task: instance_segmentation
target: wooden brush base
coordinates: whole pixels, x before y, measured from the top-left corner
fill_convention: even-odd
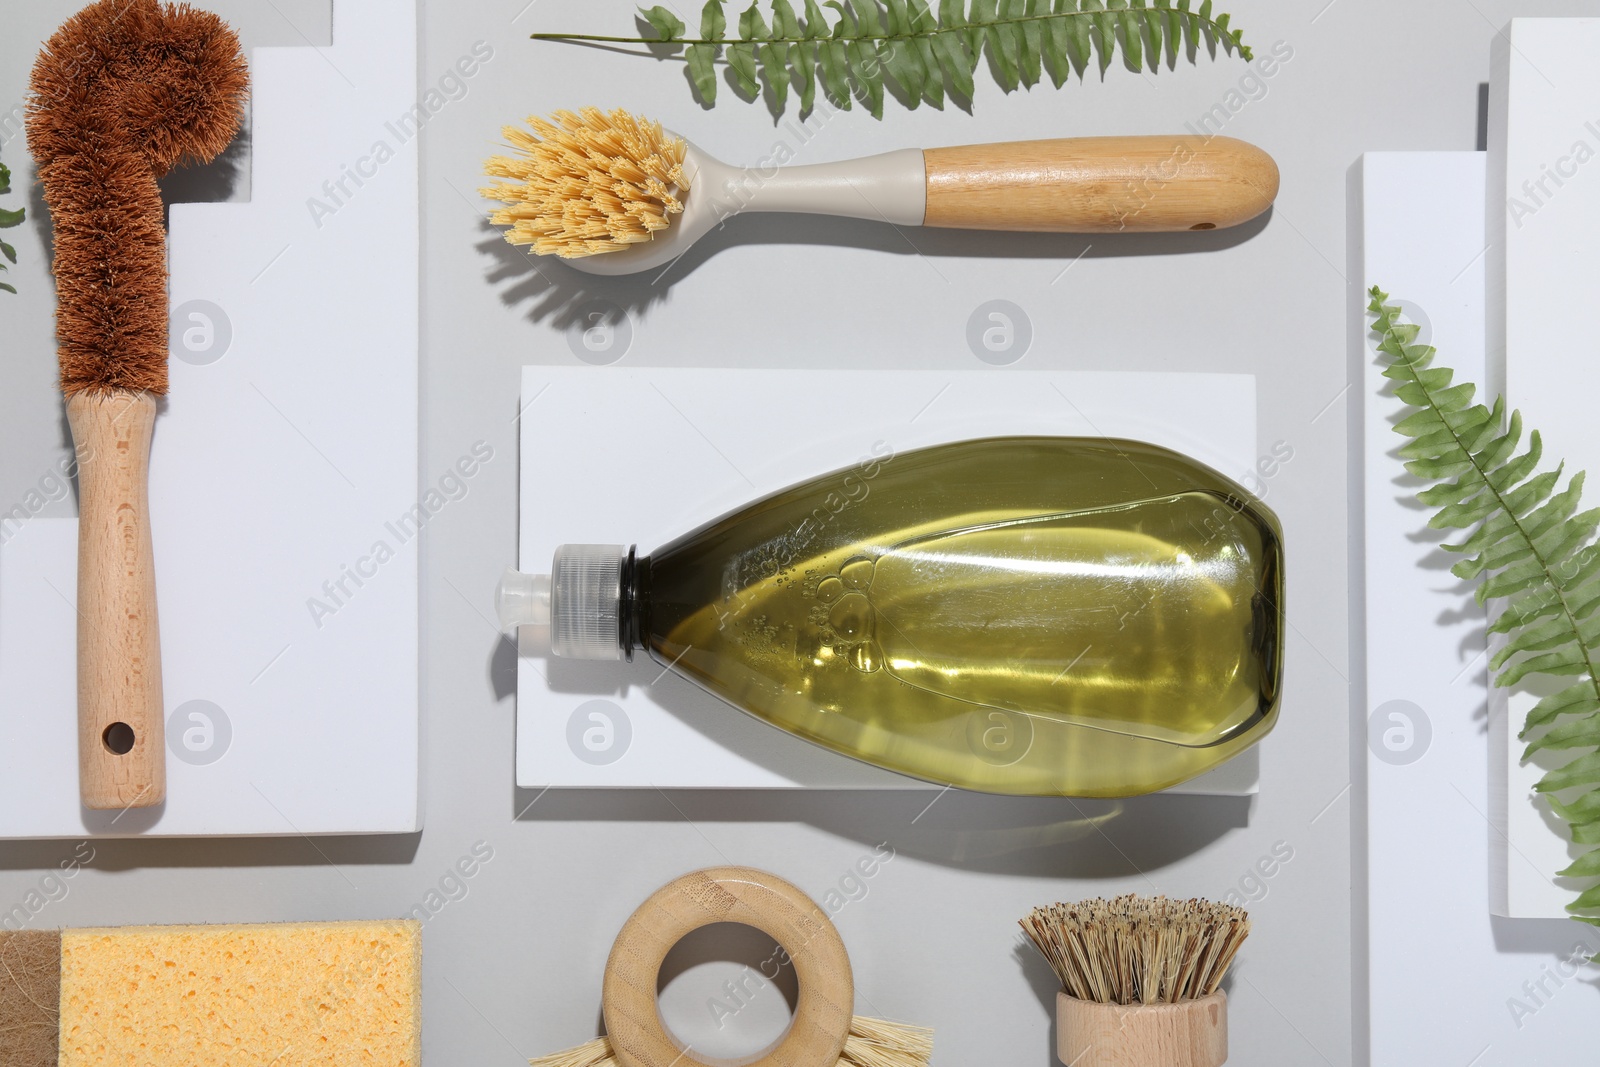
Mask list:
[[[1226,995],[1221,991],[1200,999],[1173,1004],[1119,1005],[1083,1001],[1059,992],[1057,997],[1058,1057],[1070,1067],[1222,1067],[1228,1056]]]

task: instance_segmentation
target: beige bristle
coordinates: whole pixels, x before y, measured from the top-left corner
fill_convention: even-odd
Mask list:
[[[1113,1004],[1168,1003],[1197,999],[1215,993],[1251,927],[1246,911],[1230,905],[1198,899],[1180,901],[1129,895],[1111,900],[1099,899],[1039,907],[1021,921],[1021,926],[1058,975],[1067,994],[1082,1000]]]
[[[927,1067],[933,1050],[933,1033],[931,1029],[857,1016],[852,1019],[852,1026],[839,1062],[842,1067]]]
[[[933,1030],[857,1016],[853,1020],[844,1049],[837,1063],[839,1067],[927,1067],[932,1056]],[[530,1067],[619,1067],[608,1038],[602,1037],[582,1045],[550,1055],[530,1060]]]
[[[581,1045],[549,1055],[529,1060],[530,1067],[618,1067],[618,1062],[614,1057],[611,1045],[607,1038],[601,1037]]]
[[[560,110],[547,119],[535,116],[526,120],[532,131],[509,125],[503,132],[517,156],[494,156],[485,163],[485,174],[508,180],[480,189],[480,195],[507,205],[491,213],[491,222],[507,227],[506,240],[538,254],[573,258],[616,251],[649,240],[683,210],[682,198],[690,186],[683,169],[687,142],[667,135],[658,123],[640,120],[621,108],[606,113],[591,107],[576,113]]]

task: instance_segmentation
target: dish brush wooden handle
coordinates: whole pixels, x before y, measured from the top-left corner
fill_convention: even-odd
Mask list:
[[[1220,991],[1199,999],[1174,1003],[1122,1005],[1081,1001],[1060,992],[1057,996],[1057,1049],[1059,1061],[1071,1067],[1222,1067],[1228,1057],[1227,997]]]
[[[78,710],[81,801],[87,809],[114,809],[155,806],[165,798],[164,714],[154,568],[148,504],[148,463],[157,405],[149,393],[115,390],[78,392],[67,400],[67,413],[78,455],[80,516],[78,594]]]
[[[1184,135],[1039,140],[925,150],[927,201],[925,225],[938,227],[1043,232],[1149,232],[1217,229],[1237,225],[1265,212],[1277,195],[1280,174],[1273,159],[1258,147],[1233,138]]]

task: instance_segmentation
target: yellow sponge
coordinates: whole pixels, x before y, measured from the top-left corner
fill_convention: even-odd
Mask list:
[[[418,1067],[420,1063],[420,923],[404,921],[68,929],[61,936],[59,1067],[346,1067]]]

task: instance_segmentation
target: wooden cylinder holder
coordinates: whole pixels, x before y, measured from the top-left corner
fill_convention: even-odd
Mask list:
[[[85,808],[103,810],[155,806],[166,797],[163,698],[153,556],[148,509],[148,462],[158,402],[150,393],[113,390],[77,392],[66,401],[67,413],[77,453],[80,509],[77,611],[79,760],[81,801]]]
[[[1270,154],[1235,138],[1175,135],[1057,139],[930,149],[924,151],[927,181],[925,226],[1014,231],[1091,233],[1199,231],[1235,226],[1261,214],[1273,203],[1279,188],[1279,171]]]
[[[1222,1067],[1228,1055],[1226,994],[1220,991],[1199,999],[1174,1003],[1122,1005],[1084,1001],[1059,992],[1057,998],[1057,1050],[1060,1061],[1073,1067]]]
[[[660,1014],[657,998],[659,971],[669,952],[686,934],[723,921],[748,925],[772,937],[795,968],[799,996],[791,1024],[779,1040],[756,1058],[739,1061],[752,1067],[836,1067],[851,1028],[854,1008],[853,980],[848,956],[838,932],[822,909],[792,883],[757,869],[730,866],[707,869],[683,876],[657,891],[635,911],[618,935],[605,967],[603,987],[604,1020],[615,1058],[622,1067],[721,1067],[697,1058],[669,1034]]]

